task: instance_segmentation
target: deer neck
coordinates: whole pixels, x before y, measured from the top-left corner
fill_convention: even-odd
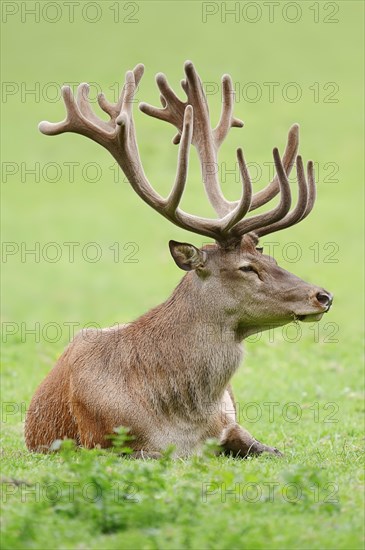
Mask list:
[[[211,296],[206,304],[199,288],[199,283],[190,272],[182,280],[168,300],[136,321],[139,334],[143,334],[143,342],[139,341],[139,347],[148,348],[148,353],[153,354],[152,361],[155,376],[154,381],[164,391],[168,393],[170,384],[175,388],[180,388],[181,392],[189,393],[191,399],[195,400],[195,406],[201,406],[202,402],[215,402],[220,400],[232,375],[238,367],[242,356],[242,345],[237,340],[235,334],[214,309],[214,301]]]

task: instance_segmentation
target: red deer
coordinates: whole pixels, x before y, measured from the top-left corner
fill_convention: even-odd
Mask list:
[[[224,453],[244,457],[265,452],[280,455],[277,449],[261,443],[237,423],[230,380],[242,360],[242,342],[248,336],[271,327],[279,327],[296,320],[317,322],[332,304],[332,295],[322,288],[308,283],[279,267],[274,259],[264,254],[257,241],[260,237],[288,227],[302,220],[310,213],[315,201],[315,184],[313,163],[309,162],[305,171],[302,159],[298,154],[298,124],[291,127],[282,159],[276,147],[273,152],[276,175],[264,190],[253,194],[249,172],[241,149],[237,149],[237,160],[243,188],[240,200],[231,203],[223,195],[216,170],[218,150],[232,127],[242,127],[243,123],[233,116],[234,93],[231,79],[227,74],[222,77],[222,111],[218,125],[212,130],[206,98],[201,81],[192,63],[186,61],[182,87],[187,97],[186,101],[179,100],[162,73],[155,78],[161,94],[162,109],[140,103],[141,112],[174,125],[178,132],[173,141],[179,145],[176,179],[168,198],[163,198],[153,189],[144,172],[139,154],[132,111],[135,94],[144,70],[143,64],[127,72],[119,102],[110,104],[101,93],[98,98],[100,108],[111,117],[107,122],[96,116],[89,106],[87,84],[80,84],[76,99],[67,85],[61,90],[67,111],[65,120],[58,123],[41,122],[39,129],[48,136],[71,131],[86,136],[106,148],[117,161],[135,192],[151,207],[177,226],[216,241],[199,249],[191,244],[169,241],[172,256],[178,267],[187,272],[168,300],[129,324],[101,330],[89,329],[76,335],[34,395],[26,418],[25,437],[29,451],[48,452],[55,440],[70,438],[85,447],[109,447],[112,431],[121,426],[128,428],[132,437],[133,457],[158,457],[168,445],[175,445],[175,456],[187,456],[198,451],[208,438],[217,438]],[[200,161],[206,193],[218,217],[211,219],[191,215],[179,208],[187,177],[190,145],[195,145]],[[297,171],[298,197],[296,205],[291,209],[291,194],[288,178],[294,163]],[[249,212],[261,207],[280,193],[277,205],[268,212],[247,216]]]

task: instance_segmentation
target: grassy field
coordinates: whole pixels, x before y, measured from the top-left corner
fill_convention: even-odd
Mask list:
[[[275,9],[262,2],[241,2],[235,15],[223,12],[236,3],[198,2],[80,2],[73,10],[62,2],[2,2],[2,197],[3,201],[2,310],[2,548],[7,549],[130,549],[363,549],[363,365],[362,352],[363,118],[362,90],[363,84],[363,3],[359,1],[280,3]],[[203,240],[170,225],[137,198],[102,148],[77,135],[48,138],[36,131],[39,120],[62,120],[64,109],[57,86],[67,83],[92,82],[92,99],[100,87],[112,100],[125,71],[141,61],[147,66],[137,99],[158,104],[154,73],[164,71],[177,89],[185,59],[193,59],[208,89],[213,122],[220,113],[219,79],[224,72],[231,73],[237,90],[236,115],[246,121],[243,130],[232,129],[220,156],[222,170],[234,168],[235,148],[242,145],[258,190],[268,182],[272,146],[284,147],[287,130],[294,121],[301,124],[301,154],[317,162],[318,197],[315,210],[306,221],[291,229],[263,239],[281,265],[307,280],[323,286],[335,294],[334,308],[318,325],[304,324],[253,338],[246,344],[246,358],[232,381],[241,421],[257,438],[286,452],[283,459],[262,458],[243,461],[212,457],[209,444],[203,457],[174,461],[132,462],[115,454],[66,448],[61,454],[46,456],[27,453],[23,436],[24,414],[36,387],[51,368],[74,332],[88,324],[107,326],[132,319],[165,299],[182,277],[168,253],[168,239],[187,240],[199,246]],[[142,159],[151,183],[166,195],[174,179],[176,159],[172,128],[136,112],[136,122]],[[204,196],[197,159],[193,153],[183,208],[206,216],[212,213]],[[229,198],[238,197],[240,186],[228,173],[223,188]]]

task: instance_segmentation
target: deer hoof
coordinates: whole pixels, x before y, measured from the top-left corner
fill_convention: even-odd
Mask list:
[[[251,450],[252,454],[259,455],[265,453],[267,453],[273,455],[277,457],[283,457],[284,455],[277,448],[268,446],[258,442],[257,441],[258,445],[253,445]]]

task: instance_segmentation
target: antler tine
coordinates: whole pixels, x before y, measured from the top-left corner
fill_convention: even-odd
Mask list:
[[[258,236],[263,236],[280,230],[291,226],[300,221],[303,217],[307,207],[309,195],[309,188],[306,181],[302,158],[298,155],[296,162],[296,166],[298,182],[298,188],[299,190],[297,203],[294,209],[281,220],[265,227],[259,228],[256,232]]]
[[[110,131],[110,125],[106,122],[95,115],[90,106],[89,99],[89,85],[86,83],[81,83],[77,89],[76,102],[80,112],[84,117],[86,119],[108,132]]]
[[[41,121],[38,126],[38,128],[43,134],[48,135],[56,135],[68,131],[70,126],[70,122],[73,118],[77,120],[78,114],[78,109],[75,103],[70,86],[63,86],[61,89],[61,94],[63,98],[66,108],[66,118],[62,121],[57,123],[53,123],[46,121]]]
[[[135,79],[134,72],[132,71],[126,71],[125,82],[122,95],[121,93],[119,102],[121,102],[121,112],[127,112],[128,118],[132,118],[133,102],[137,86]]]
[[[231,127],[243,127],[244,122],[232,116],[233,110],[235,93],[234,93],[231,76],[225,73],[222,78],[222,108],[220,120],[213,132],[217,149],[220,146],[226,137]]]
[[[165,208],[166,212],[172,215],[175,213],[181,199],[185,186],[187,177],[189,154],[193,128],[193,109],[189,104],[185,110],[183,129],[180,144],[178,158],[178,167],[174,186],[170,194],[167,199],[167,204]]]
[[[162,73],[158,73],[156,76],[156,82],[160,92],[160,98],[163,108],[158,108],[144,102],[139,104],[139,109],[146,114],[152,117],[175,124],[172,109],[170,109],[170,105],[176,109],[181,109],[182,105],[184,106],[184,113],[186,105],[181,102],[168,83],[166,76]]]
[[[289,211],[291,203],[291,195],[289,182],[281,160],[279,152],[277,148],[274,148],[273,153],[274,160],[279,183],[281,192],[280,201],[276,207],[267,213],[260,214],[239,222],[231,230],[234,235],[242,235],[260,228],[262,228],[277,221],[282,219]]]
[[[126,90],[126,84],[124,83],[123,87],[122,87],[118,101],[115,104],[108,101],[103,93],[99,93],[97,97],[98,103],[101,109],[109,115],[113,122],[119,115],[122,107],[124,95]],[[138,86],[144,73],[144,64],[137,64],[133,71],[136,90]]]
[[[230,213],[225,216],[222,220],[222,231],[227,232],[246,215],[250,208],[252,197],[252,185],[251,180],[243,154],[241,147],[237,151],[237,158],[243,187],[242,196],[235,209]]]
[[[307,165],[308,190],[308,198],[306,208],[302,216],[299,221],[301,221],[307,217],[312,210],[315,202],[316,196],[316,187],[314,169],[313,162],[309,161]]]
[[[293,124],[289,131],[287,143],[283,157],[283,164],[285,172],[289,176],[294,165],[299,145],[299,124]],[[279,193],[280,187],[277,174],[272,181],[262,190],[254,194],[250,210],[254,210],[264,205]]]
[[[209,116],[209,112],[207,100],[206,95],[203,88],[202,82],[195,68],[194,64],[190,61],[185,61],[184,67],[186,78],[186,84],[185,86],[188,91],[188,96],[200,108],[197,113],[196,113],[204,124],[205,125],[209,126]]]
[[[165,102],[165,106],[170,105],[172,106],[177,105],[181,102],[169,84],[166,77],[163,73],[158,73],[156,76],[156,82],[159,89],[161,93],[161,95]]]

